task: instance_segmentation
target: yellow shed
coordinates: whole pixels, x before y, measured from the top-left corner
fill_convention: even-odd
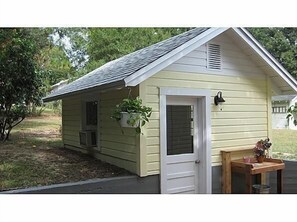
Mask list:
[[[140,176],[156,181],[161,193],[221,193],[221,150],[227,148],[232,149],[252,147],[258,140],[267,137],[271,137],[271,95],[296,94],[297,82],[253,37],[245,28],[196,28],[189,31],[137,51],[106,64],[44,98],[45,102],[62,99],[62,128],[63,142],[65,147],[94,155],[97,158],[126,169]],[[144,105],[152,108],[153,112],[149,122],[142,128],[143,134],[137,135],[133,129],[124,129],[124,135],[119,124],[110,117],[116,105],[129,95],[142,98]],[[215,99],[220,99],[216,105]]]

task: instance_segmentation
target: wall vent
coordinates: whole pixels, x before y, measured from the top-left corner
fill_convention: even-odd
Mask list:
[[[207,49],[208,55],[207,57],[208,61],[208,69],[215,70],[221,70],[221,49],[220,45],[214,44],[208,44],[208,51]]]

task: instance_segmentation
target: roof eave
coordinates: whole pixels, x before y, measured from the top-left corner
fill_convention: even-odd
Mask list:
[[[296,93],[297,91],[297,82],[287,71],[267,50],[263,47],[261,45],[246,29],[241,27],[242,28],[233,28],[233,29],[243,40],[247,42],[258,55],[274,70],[278,73],[280,77],[282,77],[287,84],[292,88],[292,92]]]
[[[210,28],[189,41],[161,57],[145,67],[139,70],[133,74],[129,76],[124,79],[126,87],[127,86],[135,86],[139,84],[150,77],[164,68],[168,66],[182,57],[193,50],[193,48],[196,48],[204,44],[213,38],[217,36],[227,30],[229,28]]]
[[[125,87],[125,84],[123,80],[119,80],[119,81],[114,82],[97,86],[76,91],[63,94],[55,96],[51,96],[45,97],[42,99],[44,103],[49,102],[63,99],[67,97],[73,96],[84,93],[88,93],[99,90],[100,92],[112,90]]]

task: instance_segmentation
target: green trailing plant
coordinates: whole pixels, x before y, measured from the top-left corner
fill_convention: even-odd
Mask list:
[[[296,127],[297,123],[297,103],[295,103],[295,104],[289,107],[287,111],[288,114],[287,114],[286,118],[289,120],[293,118],[293,122]]]
[[[138,97],[134,98],[136,99],[128,98],[124,99],[121,103],[117,104],[115,109],[111,117],[112,118],[119,122],[122,118],[123,113],[128,113],[127,125],[134,126],[137,134],[141,134],[141,127],[142,127],[148,122],[152,112],[152,108],[148,107],[142,105],[142,100]]]

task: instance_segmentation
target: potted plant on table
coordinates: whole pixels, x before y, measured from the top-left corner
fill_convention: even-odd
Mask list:
[[[291,118],[293,118],[293,122],[296,127],[297,123],[297,103],[295,103],[295,105],[290,106],[287,111],[288,115],[285,117],[289,120]]]
[[[262,140],[262,139],[258,141],[253,149],[255,156],[255,157],[259,163],[262,163],[267,154],[269,148],[271,147],[272,143],[271,143],[269,138],[268,138],[264,140]]]
[[[145,125],[147,121],[148,122],[152,112],[152,108],[148,107],[142,105],[142,100],[138,97],[134,98],[136,99],[128,98],[124,99],[121,103],[117,104],[115,109],[111,117],[116,120],[120,123],[121,127],[125,127],[134,128],[137,134],[141,134],[141,127]]]

